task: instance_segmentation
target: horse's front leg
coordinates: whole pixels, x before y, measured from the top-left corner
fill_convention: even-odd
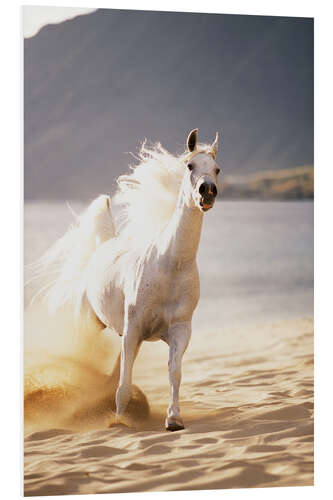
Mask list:
[[[168,332],[169,356],[169,361],[168,365],[169,369],[170,393],[170,403],[167,412],[167,416],[165,424],[166,430],[173,431],[184,429],[183,421],[180,415],[179,400],[179,391],[181,380],[181,376],[182,358],[190,339],[191,333],[191,322],[185,322],[174,325],[170,328]]]
[[[120,376],[119,383],[116,395],[116,414],[118,418],[124,413],[130,400],[132,393],[132,377],[133,365],[141,344],[137,329],[129,328],[124,334],[122,338],[120,371]]]

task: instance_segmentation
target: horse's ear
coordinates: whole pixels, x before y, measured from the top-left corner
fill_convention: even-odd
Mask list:
[[[197,145],[198,131],[198,129],[193,129],[189,134],[187,140],[187,146],[189,151],[192,152],[196,149]]]
[[[218,132],[216,132],[216,136],[214,141],[211,147],[212,151],[212,154],[214,157],[215,160],[217,155],[218,149]]]

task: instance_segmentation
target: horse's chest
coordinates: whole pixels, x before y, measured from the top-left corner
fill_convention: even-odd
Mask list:
[[[199,279],[196,264],[187,267],[177,266],[165,266],[161,265],[154,276],[147,277],[142,283],[140,289],[141,300],[145,314],[145,324],[153,331],[162,331],[171,324],[184,321],[190,321],[199,298]]]

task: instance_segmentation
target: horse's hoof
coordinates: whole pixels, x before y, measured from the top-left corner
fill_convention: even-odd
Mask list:
[[[179,418],[167,418],[165,422],[165,427],[167,431],[171,431],[172,432],[182,430],[184,429],[184,426],[182,420]]]
[[[115,419],[110,422],[108,427],[111,428],[111,427],[124,428],[130,428],[130,424],[123,420],[117,419]]]

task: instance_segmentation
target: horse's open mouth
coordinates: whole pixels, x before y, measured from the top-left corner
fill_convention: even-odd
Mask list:
[[[200,205],[201,209],[205,212],[212,208],[213,204],[203,203],[205,202],[200,201]]]

